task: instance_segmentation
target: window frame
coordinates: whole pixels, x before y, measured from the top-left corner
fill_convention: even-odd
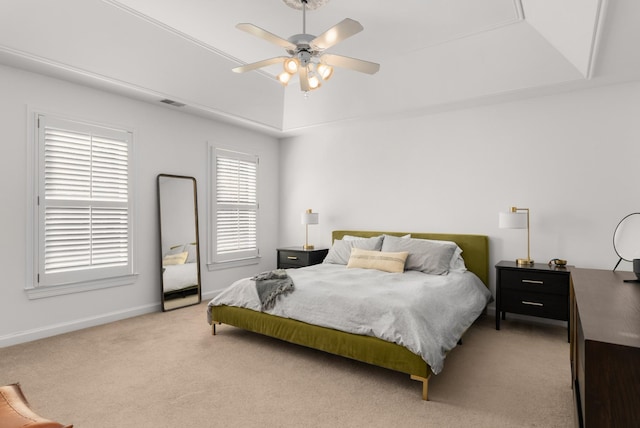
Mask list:
[[[35,299],[118,286],[133,284],[137,277],[135,269],[137,265],[134,250],[136,248],[135,203],[134,191],[135,187],[134,162],[134,132],[121,126],[106,125],[90,121],[67,117],[59,114],[36,111],[29,111],[28,153],[27,182],[28,189],[27,214],[29,227],[27,229],[27,280],[24,288],[29,299]],[[47,123],[68,126],[69,131],[78,133],[87,131],[100,132],[125,137],[127,148],[127,201],[119,206],[126,206],[127,216],[127,265],[113,268],[90,268],[80,269],[72,276],[59,275],[56,282],[54,276],[50,274],[52,281],[48,282],[44,277],[43,243],[44,219],[41,215],[46,205],[44,194],[44,144],[42,131]]]
[[[260,210],[259,197],[259,155],[246,153],[217,146],[210,142],[208,146],[208,189],[209,201],[208,208],[209,212],[208,219],[207,250],[207,266],[209,270],[223,269],[250,265],[259,263],[261,257],[259,248],[260,232],[259,223]],[[218,183],[217,178],[217,160],[219,156],[247,162],[255,163],[255,202],[253,210],[255,211],[255,248],[241,252],[239,256],[219,255],[217,251],[218,245],[218,228],[217,223],[219,206],[217,196]],[[248,204],[221,204],[226,207],[233,205],[246,208]]]

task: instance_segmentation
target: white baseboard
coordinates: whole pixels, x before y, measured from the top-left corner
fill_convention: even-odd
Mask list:
[[[215,291],[210,291],[202,294],[202,301],[208,301],[213,299],[214,298],[224,290],[213,290]]]
[[[0,336],[0,348],[20,344],[73,331],[104,324],[149,313],[156,312],[161,310],[160,304],[157,303],[99,315],[98,316],[75,320],[63,323],[56,324],[20,332],[13,333],[5,336]]]

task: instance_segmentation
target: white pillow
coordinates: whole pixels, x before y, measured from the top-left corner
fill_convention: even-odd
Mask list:
[[[462,249],[456,245],[456,249],[450,262],[449,271],[452,272],[456,271],[461,272],[467,271],[466,265],[462,256]]]
[[[351,240],[335,240],[323,262],[323,263],[327,263],[347,265],[350,257],[352,248],[357,248],[374,251],[380,251],[382,244],[382,235],[377,237],[367,238],[362,238]]]

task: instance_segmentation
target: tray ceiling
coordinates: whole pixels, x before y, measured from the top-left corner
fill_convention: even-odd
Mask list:
[[[640,78],[638,54],[623,42],[638,36],[639,2],[606,0],[482,0],[380,1],[332,0],[316,10],[307,12],[307,32],[317,35],[347,17],[360,21],[365,30],[330,49],[334,53],[370,60],[381,64],[380,73],[371,76],[336,68],[333,79],[305,100],[296,84],[283,89],[274,79],[278,66],[240,75],[231,72],[232,67],[284,54],[280,48],[236,29],[236,23],[250,22],[284,38],[302,32],[302,14],[279,0],[251,0],[241,1],[201,0],[162,1],[154,0],[31,0],[0,1],[0,62],[154,102],[167,98],[186,104],[185,112],[227,120],[280,135],[349,119],[401,114],[413,111],[437,111],[501,99],[548,93],[587,85]]]

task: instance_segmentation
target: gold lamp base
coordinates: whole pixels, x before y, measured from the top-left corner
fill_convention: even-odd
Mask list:
[[[534,260],[530,259],[529,259],[520,258],[516,259],[516,264],[519,266],[530,266],[534,264]]]
[[[306,250],[310,250],[314,249],[314,245],[305,244],[304,246],[303,244],[303,249]]]

